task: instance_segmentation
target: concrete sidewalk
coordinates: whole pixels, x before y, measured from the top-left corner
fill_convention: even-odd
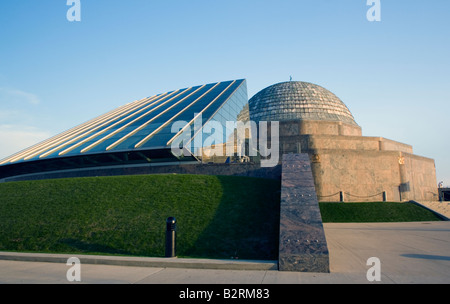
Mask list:
[[[352,224],[324,224],[325,232],[330,253],[331,274],[313,273],[283,272],[276,271],[277,264],[273,261],[205,260],[120,257],[78,256],[81,260],[81,283],[88,284],[259,284],[320,284],[324,283],[359,284],[372,283],[367,280],[366,275],[370,267],[366,265],[369,258],[376,257],[381,261],[381,283],[389,284],[396,283],[421,283],[450,284],[450,222],[421,222],[417,223],[374,223]],[[0,253],[0,283],[54,284],[74,284],[67,281],[66,274],[70,267],[66,265],[67,259],[73,255],[56,255]]]

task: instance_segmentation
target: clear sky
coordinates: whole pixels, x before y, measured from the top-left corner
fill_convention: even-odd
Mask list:
[[[267,86],[289,80],[308,81],[325,87],[340,97],[349,108],[366,136],[380,136],[412,145],[416,154],[436,159],[437,179],[450,187],[450,146],[449,142],[450,82],[450,0],[381,0],[381,22],[369,22],[365,16],[369,8],[366,0],[233,0],[222,1],[208,0],[127,0],[81,0],[81,22],[69,22],[66,16],[69,9],[65,0],[1,0],[0,5],[0,159],[38,142],[131,101],[164,92],[212,82],[246,78],[250,97]]]

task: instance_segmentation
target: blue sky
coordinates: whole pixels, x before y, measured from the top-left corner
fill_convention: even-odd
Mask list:
[[[365,0],[242,0],[238,1],[174,0],[159,1],[145,0],[114,1],[100,0],[81,0],[81,22],[69,22],[65,16],[69,8],[64,0],[5,0],[0,2],[0,158],[4,157],[131,101],[167,91],[201,84],[240,78],[247,78],[249,97],[271,84],[289,80],[290,75],[295,80],[313,82],[330,90],[343,100],[353,113],[365,136],[380,136],[412,145],[416,154],[435,159],[438,180],[450,186],[449,125],[446,119],[450,112],[450,17],[450,0],[381,0],[381,22],[369,22],[365,16],[369,7]]]

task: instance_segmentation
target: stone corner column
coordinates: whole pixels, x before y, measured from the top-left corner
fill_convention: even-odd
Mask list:
[[[282,168],[282,181],[280,211],[279,267],[279,271],[317,272],[326,273],[330,272],[329,267],[329,253],[326,240],[312,173],[310,160],[308,154],[287,154],[283,155]]]

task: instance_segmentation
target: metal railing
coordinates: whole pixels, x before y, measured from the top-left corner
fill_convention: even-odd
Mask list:
[[[336,193],[328,195],[318,195],[319,199],[331,197],[338,195],[340,196],[340,202],[344,202],[346,201],[345,198],[347,196],[359,198],[364,198],[364,199],[380,196],[381,194],[383,202],[386,202],[387,200],[387,195],[386,191],[384,191],[371,195],[358,195],[352,194],[348,192],[342,191],[340,191],[336,192]]]

